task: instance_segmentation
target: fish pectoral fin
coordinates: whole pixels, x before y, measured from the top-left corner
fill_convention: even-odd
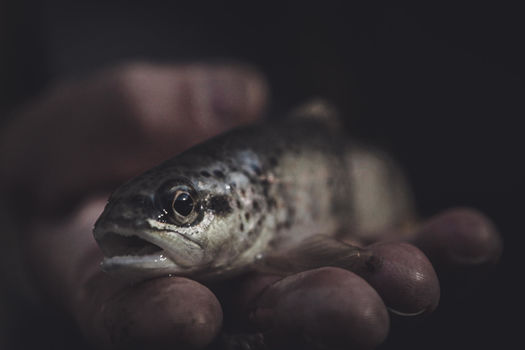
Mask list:
[[[337,110],[332,104],[325,100],[321,98],[317,98],[300,106],[292,111],[289,116],[290,119],[315,120],[324,123],[332,127],[338,128],[342,126],[342,121],[339,114]]]
[[[338,267],[352,271],[358,274],[361,274],[372,268],[376,268],[380,261],[368,250],[342,242],[332,237],[320,234],[307,238],[294,247],[277,253],[271,253],[265,256],[256,263],[256,268],[259,272],[275,274],[289,274],[316,268],[328,266]]]

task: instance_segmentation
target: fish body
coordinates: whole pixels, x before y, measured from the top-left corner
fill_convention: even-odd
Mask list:
[[[104,211],[95,224],[94,235],[105,256],[103,267],[106,271],[125,272],[149,276],[167,274],[183,275],[199,279],[216,279],[240,273],[252,268],[270,256],[284,254],[319,234],[335,237],[344,233],[355,242],[363,241],[362,236],[405,220],[411,216],[411,203],[409,192],[397,166],[380,152],[372,152],[350,140],[343,130],[329,120],[325,109],[312,105],[280,121],[266,122],[236,129],[209,140],[182,153],[122,185],[112,194]]]

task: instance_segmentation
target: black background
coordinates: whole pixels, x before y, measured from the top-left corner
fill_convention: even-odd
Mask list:
[[[2,18],[0,117],[6,122],[13,110],[57,80],[88,74],[103,67],[131,60],[173,62],[231,60],[253,63],[268,76],[272,92],[271,111],[284,111],[314,96],[328,97],[347,117],[347,125],[351,132],[385,146],[403,163],[414,186],[420,211],[424,218],[452,206],[472,206],[488,214],[502,231],[505,247],[502,264],[471,296],[441,306],[433,317],[413,325],[396,326],[384,349],[511,348],[513,339],[519,335],[522,312],[518,285],[523,274],[519,260],[522,229],[521,223],[524,174],[523,155],[524,144],[521,120],[525,114],[525,61],[523,13],[515,3],[494,2],[490,4],[459,2],[438,2],[382,4],[367,2],[349,5],[344,2],[257,4],[242,2],[234,4],[174,2],[169,3],[129,1],[72,1],[58,0],[41,2],[3,1],[0,11]],[[17,332],[26,332],[46,317],[40,314],[32,323],[15,327]],[[35,334],[56,345],[66,341],[49,340],[44,328]]]

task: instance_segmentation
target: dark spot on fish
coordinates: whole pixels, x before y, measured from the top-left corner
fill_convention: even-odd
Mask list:
[[[262,226],[263,222],[266,217],[265,215],[261,215],[261,216],[256,223],[257,228],[258,227]]]
[[[200,174],[205,177],[210,177],[211,175],[209,172],[205,171],[201,171]]]
[[[231,166],[230,169],[232,172],[237,172],[238,170],[238,168],[234,166]]]
[[[238,208],[242,208],[242,205],[240,201],[238,200],[236,200],[236,204]]]
[[[269,193],[270,183],[268,180],[269,179],[262,179],[261,182],[261,184],[263,188],[263,195],[266,197],[268,197]]]
[[[252,203],[252,207],[254,211],[259,211],[260,209],[259,203],[255,200]]]
[[[250,218],[250,214],[251,213],[247,212],[245,214],[245,219],[248,221]]]
[[[262,174],[261,170],[257,165],[253,164],[251,164],[251,168],[255,173],[258,177],[259,176]]]
[[[264,216],[261,216],[257,221],[254,226],[253,229],[248,232],[248,236],[251,240],[252,239],[261,232],[262,225],[265,218]]]
[[[279,223],[276,224],[276,230],[279,231],[284,228],[284,225],[283,224],[279,222]]]
[[[253,229],[248,232],[248,236],[251,240],[259,231],[258,227],[257,227]]]
[[[217,195],[212,197],[208,200],[208,205],[210,209],[214,211],[217,215],[221,215],[223,216],[228,214],[233,211],[229,203],[228,197],[223,195]]]
[[[241,222],[239,227],[241,232],[245,231],[244,230],[244,224]]]
[[[243,169],[242,172],[248,179],[252,185],[257,183],[257,177],[253,176],[252,173],[249,172]]]
[[[245,196],[246,195],[246,191],[245,188],[241,188],[241,192],[242,196]]]
[[[267,204],[270,209],[275,208],[277,203],[276,204],[276,200],[272,197],[268,197],[267,200]]]
[[[219,170],[214,170],[213,173],[216,177],[220,178],[224,178],[225,176],[223,172]]]
[[[274,239],[269,242],[269,247],[272,248],[277,248],[279,245],[279,241],[275,239]],[[279,227],[276,228],[279,229]]]

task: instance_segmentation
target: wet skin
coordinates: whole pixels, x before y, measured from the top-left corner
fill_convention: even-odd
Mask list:
[[[219,336],[220,330],[247,335],[247,341],[258,341],[263,334],[266,343],[277,349],[297,345],[366,348],[373,348],[382,343],[389,331],[389,310],[408,315],[432,312],[438,305],[441,288],[451,294],[468,278],[454,278],[455,284],[439,284],[438,278],[446,283],[448,275],[484,271],[498,261],[502,248],[500,237],[490,220],[475,210],[464,208],[451,209],[424,222],[401,242],[393,232],[383,234],[384,240],[366,247],[382,262],[368,272],[358,274],[335,267],[323,267],[288,276],[252,274],[208,286],[183,277],[165,277],[136,283],[104,274],[99,267],[102,256],[92,236],[92,226],[104,207],[109,192],[121,182],[194,144],[223,131],[259,118],[267,101],[267,90],[263,77],[247,67],[130,65],[103,72],[84,80],[60,85],[52,89],[18,113],[2,137],[2,164],[11,164],[0,172],[2,191],[8,199],[22,229],[21,236],[24,252],[39,290],[73,317],[88,340],[100,348],[146,348],[159,345],[177,348],[203,348],[234,340]]]

